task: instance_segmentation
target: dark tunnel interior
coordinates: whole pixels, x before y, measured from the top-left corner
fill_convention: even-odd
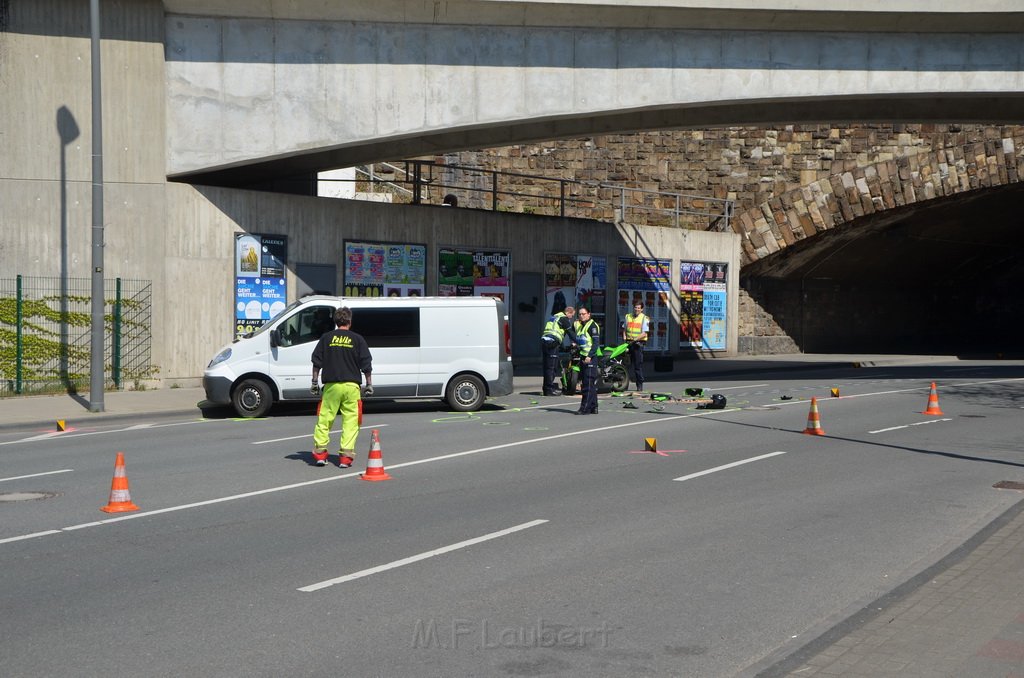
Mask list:
[[[1018,357],[1024,354],[1021,338],[1024,308],[1021,292],[1024,275],[1024,184],[979,189],[966,194],[935,199],[866,216],[801,242],[742,268],[740,285],[805,353],[856,352]]]

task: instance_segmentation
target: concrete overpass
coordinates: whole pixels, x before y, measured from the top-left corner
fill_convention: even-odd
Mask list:
[[[783,2],[671,0],[521,2],[516,0],[403,1],[324,3],[316,0],[212,2],[197,0],[165,0],[168,176],[191,182],[241,186],[272,178],[384,159],[619,131],[812,121],[963,121],[1014,122],[1024,119],[1024,11],[1014,0],[962,3],[944,0],[923,3],[906,0],[829,3],[827,12],[809,0]]]

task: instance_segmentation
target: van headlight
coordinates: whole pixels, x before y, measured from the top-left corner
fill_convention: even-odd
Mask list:
[[[230,358],[232,351],[230,347],[223,350],[211,360],[207,367],[208,369],[213,367],[218,364]]]

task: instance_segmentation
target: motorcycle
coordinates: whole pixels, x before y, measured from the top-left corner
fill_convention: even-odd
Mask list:
[[[599,394],[611,391],[625,391],[629,385],[629,376],[624,362],[629,346],[628,341],[613,347],[600,347],[597,362],[597,387]],[[575,395],[578,391],[582,361],[578,349],[574,348],[567,357],[562,359],[561,380],[562,391],[564,395]]]

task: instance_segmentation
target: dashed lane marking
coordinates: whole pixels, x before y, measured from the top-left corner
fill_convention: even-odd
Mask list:
[[[673,479],[675,481],[684,481],[742,465],[780,455],[787,453],[784,451],[779,451],[770,453],[727,464]]]
[[[24,479],[61,473],[72,472],[74,469],[63,469],[59,470],[38,473],[13,477],[4,478],[0,478],[0,482]]]
[[[51,535],[119,522],[174,512],[284,491],[361,476],[363,471],[348,473],[258,490],[181,505],[141,512],[119,515],[105,519],[66,527],[59,530],[52,530],[0,539],[1,544]],[[609,430],[643,425],[652,426],[682,419],[717,415],[731,410],[719,410],[691,414],[677,415],[549,435],[522,441],[505,443],[401,463],[387,465],[390,470],[446,460],[498,450],[530,445],[565,438],[584,435],[599,434]]]
[[[285,441],[306,438],[312,439],[312,433],[306,433],[299,435],[286,437],[259,441],[254,441],[250,443],[254,445],[259,445]],[[389,424],[376,424],[374,425],[364,426],[360,427],[360,430],[366,430],[387,427]]]
[[[909,428],[913,426],[918,426],[943,422],[954,421],[950,418],[943,418],[939,419],[935,419],[896,426],[870,431],[868,433],[873,434]]]
[[[312,592],[338,584],[368,576],[400,567],[433,557],[491,540],[546,523],[549,520],[539,519],[525,523],[429,551],[395,561],[299,588],[298,591],[307,592]]]

